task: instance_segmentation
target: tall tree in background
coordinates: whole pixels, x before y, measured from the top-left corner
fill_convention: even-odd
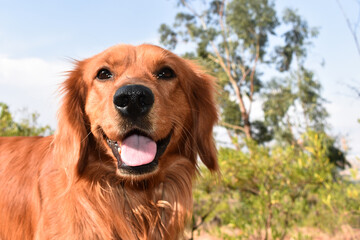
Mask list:
[[[233,130],[235,136],[240,132],[244,134],[247,138],[253,138],[254,132],[250,118],[253,102],[261,87],[262,83],[256,71],[260,63],[264,62],[267,51],[267,47],[269,35],[274,34],[274,29],[279,24],[274,7],[273,3],[263,0],[257,0],[253,1],[245,0],[234,1],[228,2],[215,0],[210,2],[200,10],[190,5],[190,1],[182,0],[178,3],[186,11],[177,14],[173,27],[164,24],[160,26],[161,40],[162,44],[170,48],[175,48],[177,43],[182,40],[192,42],[196,44],[196,50],[192,55],[198,58],[216,74],[223,90],[220,102],[223,113],[222,125]]]
[[[159,30],[162,44],[171,49],[184,42],[193,47],[193,51],[186,53],[185,57],[195,59],[219,79],[220,90],[219,99],[222,118],[220,124],[225,127],[237,150],[226,148],[219,148],[219,162],[223,175],[220,183],[204,172],[204,179],[200,180],[194,192],[194,213],[192,225],[192,240],[195,231],[213,220],[221,226],[231,226],[232,230],[241,229],[242,234],[227,236],[229,239],[248,238],[265,239],[285,239],[290,229],[301,221],[305,222],[314,217],[310,214],[321,207],[322,202],[329,205],[331,197],[323,187],[332,185],[336,166],[343,168],[347,163],[343,153],[336,147],[335,140],[326,134],[326,119],[328,114],[324,106],[325,101],[321,96],[321,85],[313,71],[307,68],[305,63],[311,42],[318,34],[317,28],[312,28],[295,10],[285,9],[279,18],[272,0],[219,0],[203,1],[177,0],[180,11],[176,16],[173,25],[162,24]],[[253,120],[254,104],[257,100],[262,106],[263,119]],[[307,196],[315,196],[324,201],[316,201],[320,204],[312,208],[313,201]],[[262,144],[272,139],[274,144]],[[248,151],[237,151],[245,146]],[[338,192],[340,196],[345,196],[343,192]],[[325,213],[326,219],[331,214]]]
[[[174,49],[179,42],[189,42],[195,44],[195,51],[186,54],[186,56],[196,58],[212,72],[219,80],[221,88],[220,103],[222,114],[221,125],[227,128],[229,134],[235,145],[239,148],[239,139],[243,136],[261,143],[272,140],[274,135],[290,138],[289,141],[294,141],[295,135],[290,126],[294,127],[294,123],[290,121],[291,110],[297,108],[299,104],[302,109],[303,121],[307,127],[323,128],[324,120],[327,114],[321,103],[319,82],[315,80],[313,72],[305,68],[306,51],[311,39],[317,35],[317,30],[308,26],[295,11],[289,9],[285,10],[283,18],[279,20],[276,13],[274,2],[269,0],[213,0],[202,4],[198,1],[179,0],[178,5],[183,11],[178,13],[172,26],[164,24],[160,26],[161,43],[170,49]],[[274,79],[266,84],[267,77],[263,75],[262,70],[268,67],[277,68],[280,72],[290,72],[290,76],[286,79]],[[252,121],[251,117],[253,108],[253,102],[262,100],[265,119]],[[270,39],[277,39],[284,43],[280,46],[270,45]],[[276,31],[280,25],[287,30],[282,34],[276,35]],[[291,70],[294,64],[296,70]],[[285,131],[279,134],[280,130]]]
[[[275,60],[277,68],[281,73],[287,71],[290,73],[284,78],[274,78],[266,84],[262,95],[264,100],[263,108],[266,124],[272,128],[278,141],[284,140],[290,143],[296,141],[296,137],[308,129],[312,129],[321,132],[325,132],[326,120],[328,114],[323,105],[325,100],[321,97],[321,86],[314,73],[305,67],[305,62],[307,55],[307,48],[312,42],[308,41],[319,34],[317,28],[310,28],[307,23],[293,10],[285,9],[282,19],[282,24],[290,28],[282,35],[285,43],[284,46],[275,46]]]

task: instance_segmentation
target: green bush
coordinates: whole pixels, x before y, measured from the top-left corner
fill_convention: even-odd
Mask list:
[[[7,104],[0,102],[0,136],[30,136],[49,135],[53,133],[53,131],[49,125],[43,126],[39,126],[38,122],[39,114],[37,113],[29,113],[25,110],[21,111],[22,118],[18,121],[16,121]]]
[[[332,233],[343,224],[349,224],[359,228],[360,220],[360,190],[359,186],[334,177],[335,165],[328,160],[328,138],[325,134],[308,131],[302,138],[302,142],[296,145],[266,147],[258,145],[254,142],[247,142],[248,152],[243,152],[225,148],[220,149],[218,154],[221,171],[221,177],[213,176],[206,171],[201,171],[203,175],[199,180],[194,192],[195,201],[194,210],[193,228],[198,229],[202,227],[222,237],[226,239],[247,239],[251,238],[270,239],[282,239],[292,234],[295,227],[314,227]]]

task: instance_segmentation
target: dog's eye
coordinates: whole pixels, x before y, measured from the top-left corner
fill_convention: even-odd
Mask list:
[[[96,78],[100,80],[105,80],[109,79],[113,77],[113,74],[107,69],[103,69],[105,68],[101,69],[100,69],[97,74]]]
[[[154,75],[159,79],[166,79],[164,80],[175,78],[176,76],[175,72],[170,68],[169,67],[165,67],[161,69]]]

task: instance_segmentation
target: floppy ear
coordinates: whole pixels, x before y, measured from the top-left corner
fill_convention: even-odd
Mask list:
[[[215,100],[216,82],[214,78],[206,74],[193,63],[189,62],[188,63],[193,71],[194,75],[189,78],[190,84],[191,85],[188,93],[189,102],[191,107],[192,115],[192,131],[194,143],[193,146],[195,146],[200,158],[207,168],[213,171],[217,171],[218,169],[217,152],[213,135],[213,128],[218,119],[218,113]]]
[[[64,82],[61,89],[61,93],[63,94],[62,104],[58,112],[58,128],[55,134],[55,158],[58,159],[57,164],[71,171],[71,173],[81,172],[84,164],[83,160],[85,156],[88,143],[85,112],[86,86],[83,80],[82,66],[84,65],[84,62],[77,62],[76,67],[73,71],[69,72],[69,77]]]

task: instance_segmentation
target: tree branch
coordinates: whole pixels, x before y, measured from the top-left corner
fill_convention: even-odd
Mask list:
[[[240,110],[245,123],[245,126],[244,131],[247,137],[251,139],[251,134],[249,118],[248,112],[245,105],[244,100],[239,87],[231,72],[230,67],[228,67],[215,44],[212,40],[209,40],[211,46],[217,58],[217,62],[223,69],[227,75],[231,84],[232,87],[235,92],[235,95],[238,101],[239,108]],[[204,20],[203,16],[199,15],[189,4],[187,4],[185,0],[181,0],[182,4],[187,8],[197,17],[198,17],[204,30],[208,30],[207,24]],[[211,55],[209,58],[213,59]]]
[[[219,11],[219,20],[221,29],[221,33],[223,38],[225,54],[226,55],[227,67],[227,71],[231,73],[235,77],[233,78],[237,78],[237,74],[236,71],[235,66],[231,64],[231,59],[228,41],[228,31],[226,25],[223,20],[224,16],[224,14],[225,0],[223,0]]]
[[[339,7],[346,21],[348,27],[352,35],[356,45],[356,47],[358,51],[359,57],[360,55],[360,47],[358,39],[356,33],[356,29],[354,29],[352,28],[351,23],[342,6],[339,0],[336,0]]]
[[[235,130],[239,130],[243,132],[245,132],[245,131],[244,127],[239,126],[224,122],[225,121],[221,121],[220,124],[222,126],[234,129]]]
[[[256,48],[256,53],[254,63],[251,71],[250,78],[250,94],[249,98],[250,102],[248,111],[248,115],[250,115],[253,101],[254,87],[254,82],[255,74],[257,63],[259,59],[260,53],[260,42],[259,37],[257,37]]]

